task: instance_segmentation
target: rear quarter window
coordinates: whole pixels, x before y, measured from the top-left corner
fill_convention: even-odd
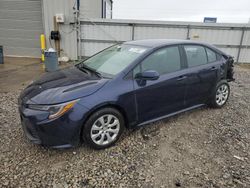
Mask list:
[[[217,60],[221,60],[223,56],[220,54],[216,53],[216,56]]]
[[[217,61],[217,54],[212,50],[208,48],[206,48],[207,56],[208,60],[208,64],[209,63]]]

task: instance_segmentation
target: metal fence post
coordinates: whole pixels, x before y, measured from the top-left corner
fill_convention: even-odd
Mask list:
[[[190,40],[190,25],[188,25],[187,28],[187,34],[186,39],[189,40]]]
[[[239,60],[241,52],[242,45],[244,37],[245,31],[245,27],[243,27],[242,30],[242,32],[239,46],[238,51],[236,62],[239,63]]]
[[[131,36],[132,40],[135,40],[135,24],[133,23],[131,24],[132,28],[132,38]]]

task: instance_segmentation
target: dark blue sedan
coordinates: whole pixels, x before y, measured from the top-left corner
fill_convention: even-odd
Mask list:
[[[175,40],[143,40],[127,42],[110,47],[82,62],[72,67],[52,73],[47,73],[27,87],[21,94],[19,98],[19,108],[23,130],[30,141],[36,144],[56,148],[65,148],[79,145],[81,142],[85,142],[95,149],[102,149],[113,145],[119,138],[125,128],[131,128],[144,125],[189,110],[208,104],[213,107],[221,108],[227,102],[230,92],[230,88],[228,82],[233,80],[233,58],[211,45],[189,41]]]

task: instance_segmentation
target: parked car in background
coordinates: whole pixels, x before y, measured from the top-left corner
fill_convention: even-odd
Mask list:
[[[132,128],[144,125],[179,113],[206,105],[219,108],[225,105],[230,95],[230,88],[228,82],[233,81],[233,58],[211,45],[197,42],[181,40],[143,40],[122,43],[106,49],[84,61],[72,67],[55,72],[46,74],[26,88],[19,97],[19,109],[23,128],[26,135],[33,143],[56,148],[63,148],[76,146],[83,141],[96,149],[106,148],[116,143],[125,128]]]

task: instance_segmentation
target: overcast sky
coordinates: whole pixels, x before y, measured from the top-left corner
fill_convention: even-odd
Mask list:
[[[217,22],[241,23],[245,23],[249,22],[250,16],[250,0],[114,0],[113,15],[113,19],[134,19],[155,20],[178,21],[188,21],[203,22],[203,17],[218,17]]]

